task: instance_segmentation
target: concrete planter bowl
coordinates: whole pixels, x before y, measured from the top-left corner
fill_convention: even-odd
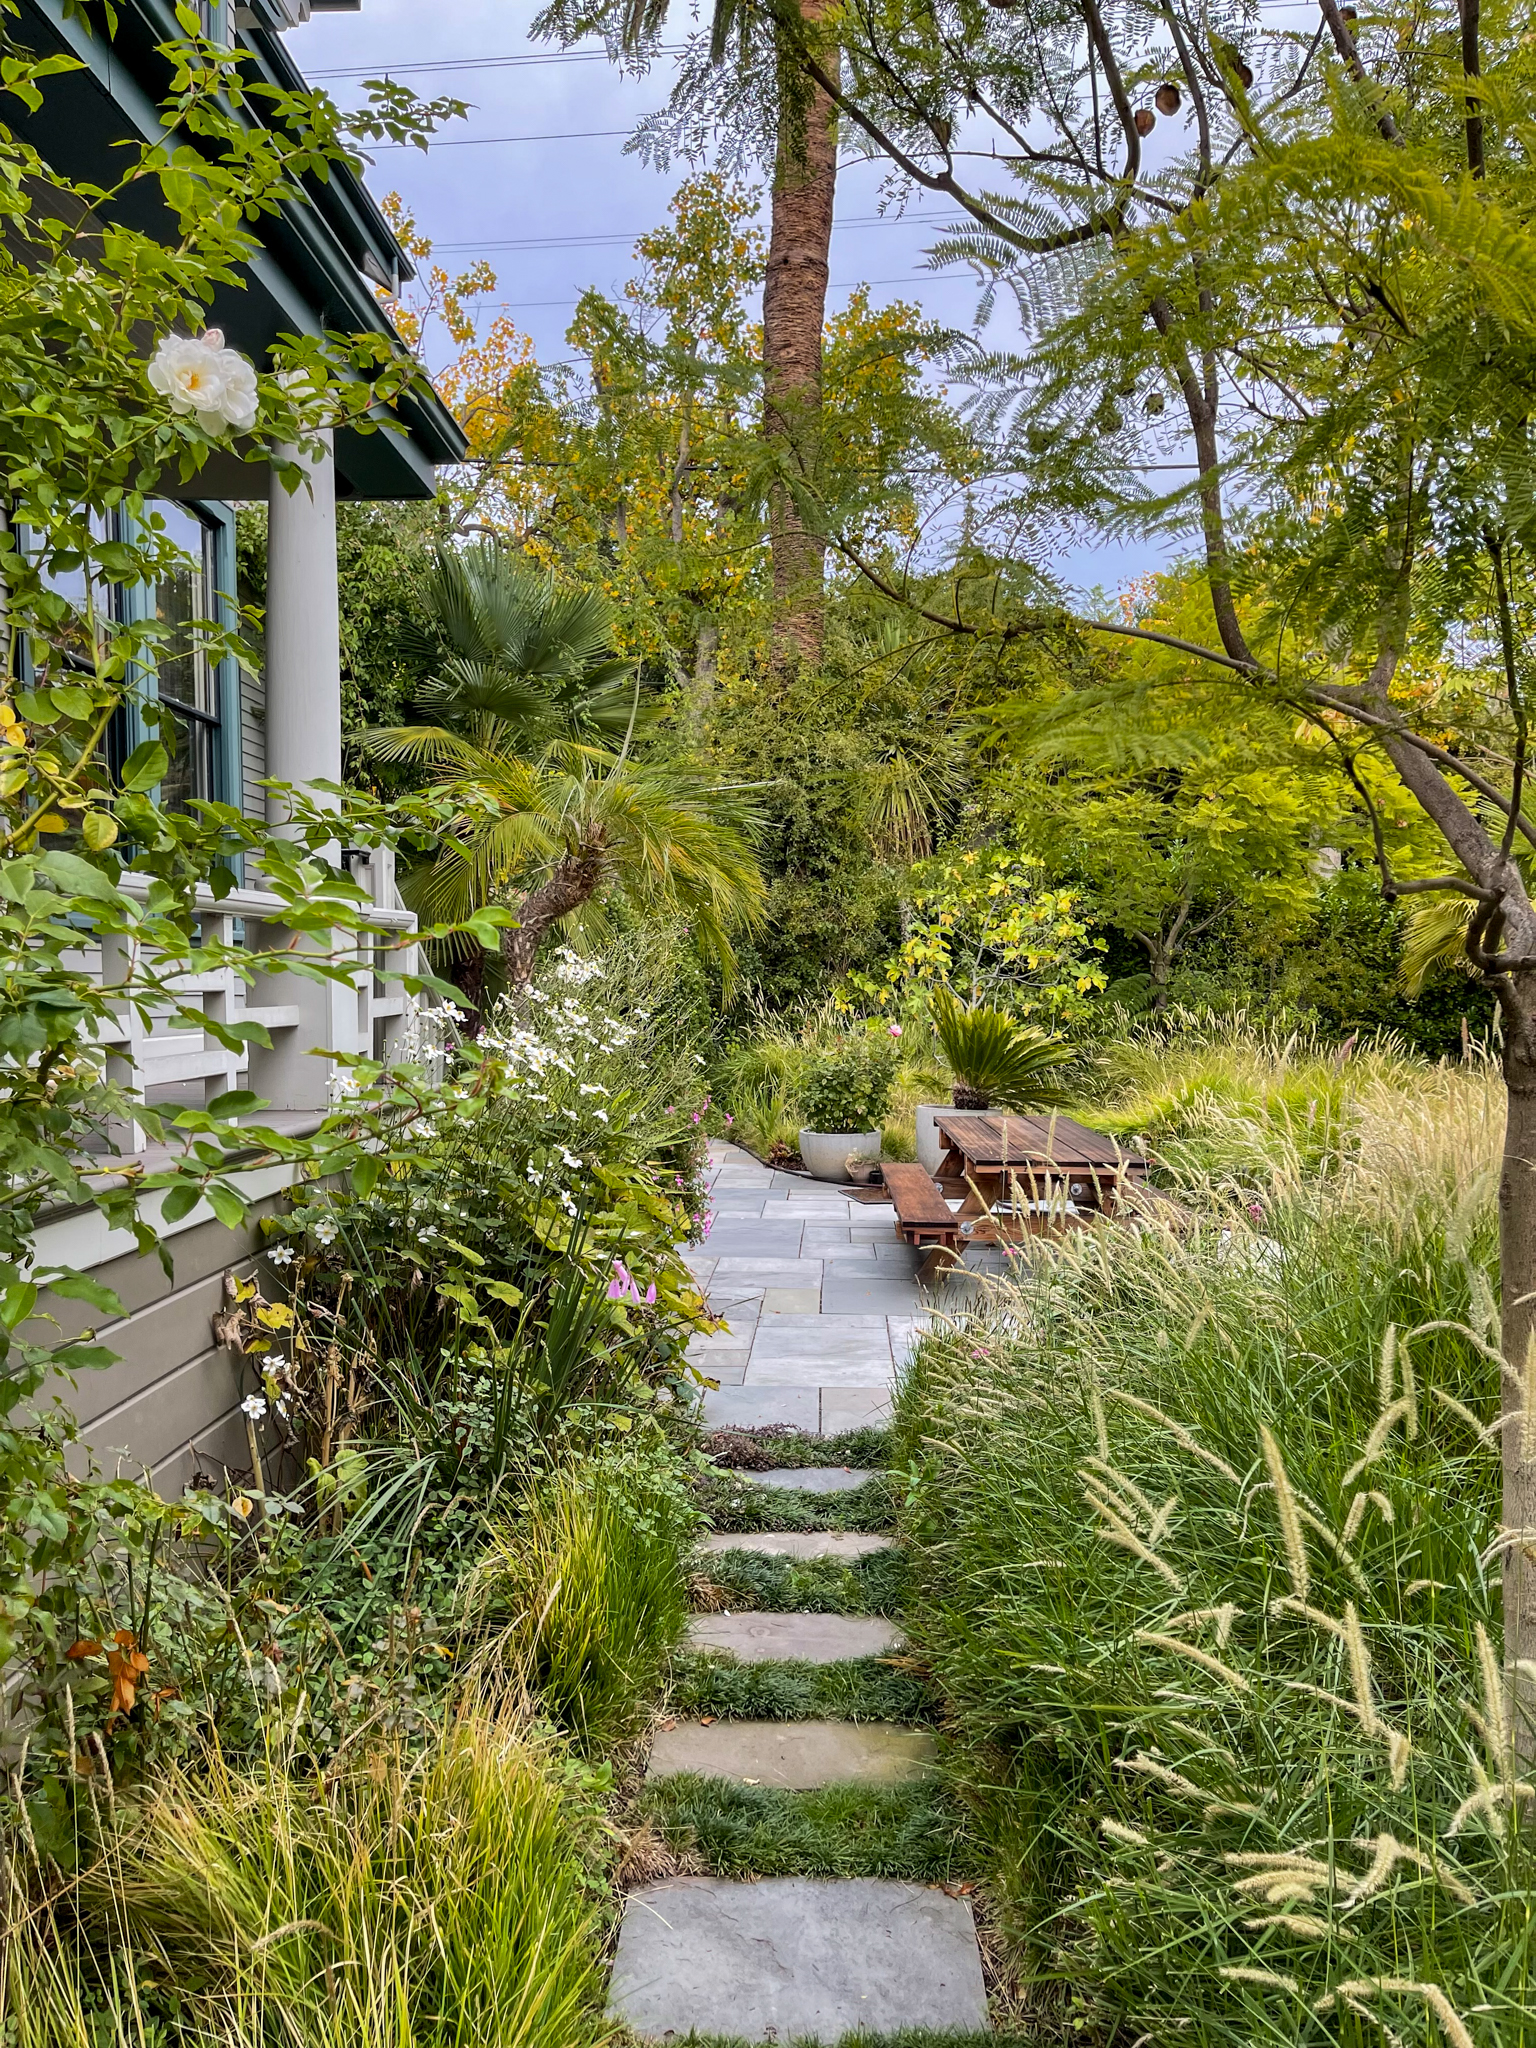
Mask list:
[[[878,1162],[882,1148],[882,1133],[878,1130],[855,1133],[826,1133],[802,1129],[799,1134],[799,1150],[802,1161],[813,1177],[827,1182],[848,1183],[851,1178],[847,1163],[850,1157]]]
[[[915,1148],[917,1160],[930,1175],[935,1175],[947,1147],[936,1127],[935,1118],[939,1115],[954,1114],[954,1106],[951,1101],[935,1104],[918,1104],[915,1108]]]

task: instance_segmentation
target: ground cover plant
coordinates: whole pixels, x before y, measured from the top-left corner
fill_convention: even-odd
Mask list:
[[[1308,2042],[1377,2034],[1417,2042],[1528,2043],[1533,2036],[1532,1845],[1522,1819],[1522,1740],[1499,1663],[1499,1404],[1492,1192],[1499,1136],[1480,1073],[1421,1074],[1422,1100],[1367,1073],[1336,1105],[1335,1141],[1319,1169],[1294,1138],[1278,1072],[1268,1114],[1251,1115],[1240,1175],[1184,1178],[1187,1225],[1068,1239],[999,1300],[920,1352],[898,1406],[895,1458],[907,1467],[916,1577],[907,1626],[947,1700],[946,1777],[965,1803],[1045,2020],[1106,2036],[1127,2024],[1145,2041]]]
[[[824,1494],[779,1487],[767,1488],[727,1473],[703,1473],[695,1480],[695,1496],[700,1512],[717,1533],[754,1533],[767,1530],[842,1530],[876,1534],[891,1527],[894,1510],[892,1484],[882,1472],[875,1471],[863,1484],[843,1492]]]
[[[677,1773],[647,1788],[636,1815],[656,1822],[674,1850],[698,1859],[711,1874],[726,1877],[797,1875],[832,1877],[892,1877],[930,1883],[947,1881],[964,1868],[963,1815],[953,1799],[932,1785],[886,1787],[846,1784],[796,1792]]]
[[[699,1608],[754,1609],[785,1612],[804,1611],[891,1616],[900,1612],[905,1591],[905,1562],[899,1550],[880,1551],[856,1560],[823,1559],[801,1560],[744,1550],[725,1550],[696,1560],[692,1593]]]
[[[697,1719],[890,1721],[928,1724],[937,1712],[933,1695],[914,1659],[904,1657],[856,1658],[819,1664],[794,1660],[753,1664],[739,1663],[723,1653],[687,1649],[674,1657],[664,1703],[667,1712],[686,1718]]]
[[[746,1471],[831,1466],[876,1470],[886,1463],[887,1431],[882,1427],[867,1427],[825,1436],[812,1436],[786,1425],[770,1425],[756,1430],[722,1429],[706,1433],[700,1448],[712,1463],[723,1468]]]

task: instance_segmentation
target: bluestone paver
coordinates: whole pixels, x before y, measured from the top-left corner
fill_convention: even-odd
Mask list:
[[[708,1878],[677,1878],[636,1890],[627,1901],[611,1982],[610,2009],[645,2038],[699,2033],[782,2043],[813,2035],[828,2044],[855,2030],[875,2034],[920,2028],[953,2031],[980,2030],[986,2026],[986,1999],[971,1909],[939,1887],[889,1880],[770,1879],[748,1884]]]
[[[705,1390],[703,1398],[704,1421],[709,1428],[759,1429],[781,1424],[810,1434],[818,1433],[820,1426],[820,1390],[813,1386],[787,1386],[755,1387],[739,1382]],[[718,1378],[712,1361],[701,1361],[701,1369]]]
[[[855,1275],[835,1265],[828,1272],[823,1283],[821,1302],[822,1314],[830,1316],[859,1315],[904,1316],[916,1313],[924,1306],[922,1293],[915,1281],[896,1274],[880,1272],[878,1265],[870,1275]]]
[[[686,1721],[656,1730],[646,1776],[649,1781],[686,1772],[780,1789],[805,1790],[845,1781],[884,1785],[910,1783],[931,1774],[935,1753],[935,1739],[926,1731],[885,1722],[765,1722],[717,1720],[706,1726]]]
[[[805,1612],[777,1613],[756,1610],[741,1613],[727,1612],[694,1616],[689,1624],[687,1641],[692,1648],[725,1651],[744,1663],[797,1660],[821,1663],[884,1655],[899,1648],[903,1639],[900,1627],[885,1618]]]
[[[828,1558],[849,1562],[896,1547],[892,1537],[872,1533],[837,1531],[774,1531],[768,1532],[715,1533],[707,1537],[700,1548],[707,1556],[733,1550],[743,1550],[762,1555],[781,1556],[801,1561]]]
[[[773,1468],[740,1475],[753,1483],[785,1490],[798,1490],[817,1495],[824,1495],[855,1490],[875,1476],[871,1470],[852,1467],[804,1467],[800,1468]]]
[[[849,1430],[885,1426],[893,1414],[893,1397],[889,1388],[840,1387],[826,1386],[821,1389],[820,1430],[824,1436],[834,1436]]]
[[[764,1289],[761,1298],[762,1315],[805,1315],[817,1313],[820,1306],[820,1289],[815,1287],[777,1287]]]

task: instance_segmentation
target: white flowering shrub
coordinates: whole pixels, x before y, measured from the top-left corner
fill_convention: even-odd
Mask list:
[[[309,1192],[268,1229],[272,1303],[253,1308],[249,1348],[286,1448],[285,1480],[310,1469],[317,1505],[332,1522],[344,1506],[333,1471],[340,1445],[395,1432],[440,1442],[459,1476],[469,1467],[500,1471],[516,1445],[547,1438],[575,1410],[650,1403],[688,1378],[683,1356],[692,1331],[712,1325],[679,1248],[707,1226],[700,1179],[705,1114],[692,1048],[641,941],[598,962],[559,952],[520,1009],[504,1003],[475,1041],[454,1045],[459,1020],[446,1008],[418,1011],[406,1024],[412,1052],[445,1070],[418,1130],[419,1148],[361,1190]],[[327,1380],[328,1346],[335,1346],[369,1406],[344,1436],[338,1389]]]

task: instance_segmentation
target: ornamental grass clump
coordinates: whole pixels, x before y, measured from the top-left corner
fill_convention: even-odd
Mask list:
[[[109,1840],[104,1862],[68,1897],[15,1931],[0,1963],[8,2039],[21,2048],[101,2048],[101,2044],[194,2043],[213,2048],[375,2048],[384,2041],[429,2048],[480,2040],[505,2048],[540,2048],[605,2039],[601,2015],[601,1935],[595,1898],[601,1818],[572,1771],[509,1703],[469,1705],[419,1751],[394,1738],[360,1744],[314,1778],[296,1771],[293,1757],[275,1750],[264,1769],[246,1774],[214,1752],[198,1772],[173,1772]]]
[[[1042,2009],[1090,2040],[1238,2044],[1346,2041],[1513,2048],[1536,2045],[1536,1785],[1500,1646],[1498,1394],[1490,1203],[1447,1198],[1451,1150],[1410,1131],[1394,1180],[1380,1177],[1391,1133],[1355,1131],[1352,1165],[1320,1183],[1292,1156],[1262,1190],[1224,1201],[1214,1186],[1180,1188],[1198,1218],[1185,1232],[1110,1229],[1066,1239],[1015,1288],[919,1353],[901,1397],[895,1455],[911,1468],[907,1533],[918,1541],[909,1631],[947,1697],[949,1781],[969,1807],[1011,1939]],[[1462,1110],[1475,1118],[1479,1079],[1466,1075]]]
[[[658,1687],[666,1655],[687,1629],[688,1605],[684,1560],[697,1519],[672,1462],[637,1450],[633,1457],[610,1453],[562,1468],[533,1493],[520,1517],[492,1529],[487,1552],[473,1573],[467,1598],[477,1666],[488,1684],[525,1688],[543,1712],[590,1752],[608,1749],[633,1731]]]

